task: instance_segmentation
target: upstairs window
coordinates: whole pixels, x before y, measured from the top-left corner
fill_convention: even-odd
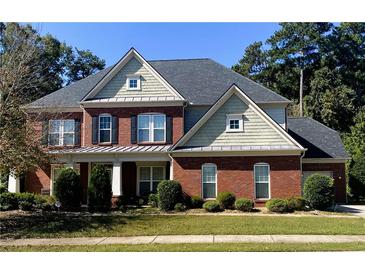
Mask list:
[[[107,114],[103,114],[99,116],[99,143],[111,143],[111,139],[112,127],[111,115]]]
[[[138,75],[131,75],[127,77],[127,89],[130,90],[140,90],[140,76]]]
[[[139,143],[148,142],[165,142],[166,140],[166,116],[163,114],[140,114],[142,115],[138,115],[138,141]]]
[[[51,146],[73,146],[75,143],[75,120],[68,119],[70,120],[49,120],[49,125],[48,144]]]
[[[226,131],[229,132],[242,132],[243,130],[243,115],[241,114],[228,114],[226,120]]]

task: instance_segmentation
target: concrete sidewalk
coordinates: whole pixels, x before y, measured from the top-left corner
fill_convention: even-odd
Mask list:
[[[334,243],[357,242],[365,242],[365,235],[159,235],[153,236],[141,236],[119,237],[97,237],[87,238],[89,237],[75,238],[31,239],[14,239],[0,240],[0,246],[15,246],[38,245],[98,245],[121,244],[168,244],[191,243]]]

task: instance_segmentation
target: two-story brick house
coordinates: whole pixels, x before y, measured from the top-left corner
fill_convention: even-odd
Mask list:
[[[9,188],[13,191],[23,190],[38,193],[52,193],[54,183],[62,166],[68,166],[77,169],[80,173],[85,201],[91,169],[95,163],[104,163],[111,172],[113,197],[123,195],[142,196],[154,191],[159,181],[163,179],[178,180],[187,194],[200,196],[205,199],[215,198],[219,191],[232,191],[238,197],[254,198],[257,204],[271,198],[301,196],[303,179],[314,171],[334,177],[336,190],[336,201],[346,202],[345,161],[348,157],[337,132],[310,118],[287,118],[289,100],[209,59],[146,61],[133,47],[115,65],[52,93],[26,106],[29,113],[37,113],[38,121],[37,133],[42,142],[56,158],[50,166],[40,168],[35,172],[28,172],[21,187],[15,179],[10,180]]]

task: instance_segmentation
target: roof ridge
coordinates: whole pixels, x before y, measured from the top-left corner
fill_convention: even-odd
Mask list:
[[[160,62],[164,61],[162,62],[175,61],[185,61],[202,60],[213,60],[210,58],[178,58],[176,59],[159,59],[151,60],[147,60],[147,62]]]

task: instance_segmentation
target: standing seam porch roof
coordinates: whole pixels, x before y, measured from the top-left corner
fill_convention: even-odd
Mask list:
[[[256,103],[267,103],[274,102],[289,103],[290,100],[239,74],[210,59],[183,59],[181,60],[166,60],[148,61],[149,64],[156,70],[185,98],[193,105],[211,105],[234,83],[241,89]],[[95,74],[78,81],[58,90],[27,105],[26,108],[71,108],[80,107],[80,102],[82,98],[92,90],[95,85],[114,67],[111,66]]]

